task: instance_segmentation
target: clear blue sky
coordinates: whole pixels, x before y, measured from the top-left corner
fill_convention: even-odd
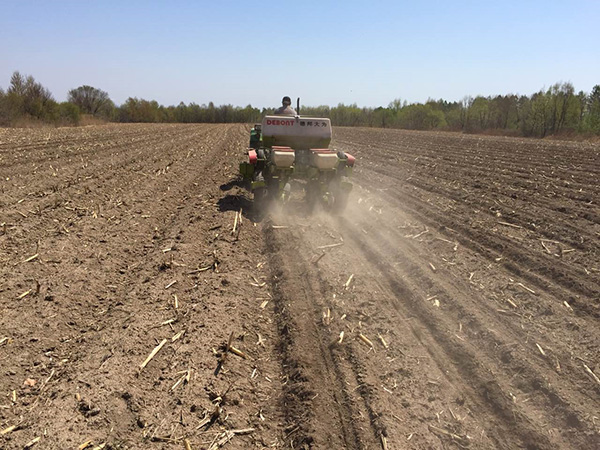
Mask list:
[[[571,81],[577,90],[589,91],[600,82],[600,0],[444,1],[314,1],[310,0],[186,1],[0,1],[0,87],[6,89],[13,71],[30,74],[51,90],[57,100],[64,100],[70,88],[86,84],[106,90],[118,105],[129,96],[156,100],[165,105],[187,102],[264,106],[278,106],[282,95],[299,96],[308,105],[350,103],[367,106],[386,105],[395,98],[421,103],[431,97],[457,101],[466,95],[529,94],[559,81]]]

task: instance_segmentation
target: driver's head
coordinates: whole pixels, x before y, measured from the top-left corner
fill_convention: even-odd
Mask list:
[[[290,97],[286,96],[282,98],[282,104],[285,106],[289,106],[291,105],[291,101]]]

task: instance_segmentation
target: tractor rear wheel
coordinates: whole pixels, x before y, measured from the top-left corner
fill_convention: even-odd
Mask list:
[[[261,187],[254,190],[254,202],[253,207],[256,212],[261,212],[266,210],[269,198],[268,191],[266,187]]]
[[[351,189],[352,187],[346,177],[342,177],[336,180],[330,187],[334,197],[332,207],[331,209],[333,213],[342,213],[346,208]]]

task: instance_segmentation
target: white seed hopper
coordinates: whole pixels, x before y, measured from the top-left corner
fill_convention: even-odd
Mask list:
[[[332,132],[330,119],[326,118],[313,118],[298,116],[265,116],[262,122],[262,136],[264,147],[283,146],[291,147],[296,150],[313,149],[311,148],[325,149],[329,146],[332,136]]]

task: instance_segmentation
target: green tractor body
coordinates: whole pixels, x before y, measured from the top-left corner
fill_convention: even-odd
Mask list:
[[[248,160],[240,163],[240,173],[250,184],[256,203],[261,203],[268,199],[283,202],[289,199],[292,180],[303,180],[306,198],[310,206],[320,202],[333,211],[340,212],[345,208],[352,185],[349,180],[354,163],[354,157],[346,153],[329,150],[332,133],[330,120],[326,118],[313,118],[298,116],[266,116],[260,125],[255,125],[250,132],[250,142],[248,152]]]

